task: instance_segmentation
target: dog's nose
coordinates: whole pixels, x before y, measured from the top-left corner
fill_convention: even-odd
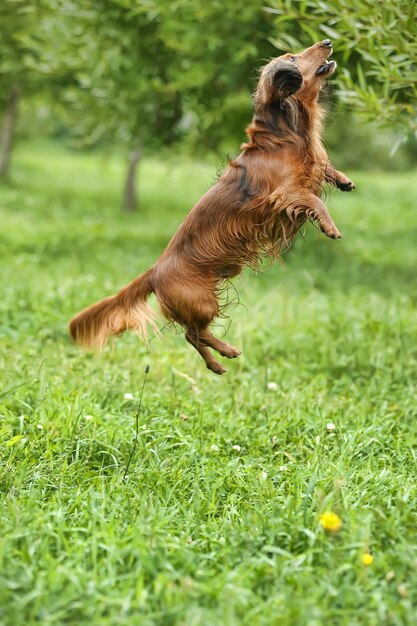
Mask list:
[[[322,42],[323,46],[328,47],[332,47],[332,44],[331,40],[327,39]]]

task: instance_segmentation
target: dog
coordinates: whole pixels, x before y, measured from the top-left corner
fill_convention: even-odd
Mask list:
[[[332,42],[328,38],[297,54],[288,53],[273,59],[262,68],[254,99],[254,117],[246,132],[248,139],[241,147],[241,153],[229,163],[223,174],[197,203],[182,223],[155,265],[139,276],[115,295],[104,299],[79,313],[70,321],[70,333],[74,342],[100,350],[109,336],[119,335],[126,330],[134,330],[146,341],[148,324],[155,326],[155,315],[145,301],[153,291],[165,318],[184,327],[186,340],[200,353],[210,371],[222,375],[226,370],[213,356],[211,349],[228,358],[239,357],[238,349],[214,336],[208,327],[221,311],[219,296],[228,280],[238,275],[245,266],[256,267],[262,257],[268,255],[273,259],[289,246],[297,233],[307,220],[314,221],[328,238],[339,239],[341,235],[320,197],[323,183],[329,183],[343,191],[351,191],[355,186],[351,180],[332,166],[322,144],[321,137],[324,113],[318,101],[322,84],[336,69],[336,62],[328,59],[332,53]]]

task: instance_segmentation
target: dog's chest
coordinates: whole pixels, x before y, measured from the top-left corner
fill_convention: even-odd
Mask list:
[[[311,192],[318,196],[321,191],[322,185],[325,179],[325,162],[320,160],[315,162],[311,163],[310,170],[308,177],[308,187]]]
[[[320,195],[322,185],[325,180],[325,176],[327,157],[326,153],[320,141],[316,140],[311,142],[308,151],[307,159],[305,161],[305,172],[307,180],[307,185],[310,191],[316,195]]]

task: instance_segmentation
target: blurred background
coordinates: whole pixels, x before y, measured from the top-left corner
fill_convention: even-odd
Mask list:
[[[0,624],[163,626],[322,626],[371,626],[417,624],[416,510],[417,496],[417,220],[416,201],[417,3],[409,0],[0,0],[0,495]],[[85,354],[69,341],[68,320],[82,308],[115,292],[155,262],[181,221],[239,147],[252,114],[251,100],[260,67],[272,56],[303,49],[324,38],[331,38],[338,67],[322,95],[328,114],[325,139],[331,160],[358,186],[351,194],[327,189],[325,203],[344,237],[332,242],[309,223],[284,258],[266,272],[242,272],[229,291],[231,319],[217,319],[212,332],[242,349],[242,357],[226,363],[228,374],[219,378],[208,372],[196,351],[160,319],[163,341],[151,340],[149,348],[128,332],[100,356]],[[323,511],[335,511],[344,521],[339,536],[325,535],[318,518]],[[139,445],[125,482],[123,477],[140,417]],[[144,368],[151,366],[140,415]]]
[[[140,207],[141,163],[149,157],[162,161],[187,157],[219,165],[230,155],[236,154],[251,116],[251,94],[255,87],[259,68],[271,57],[287,51],[298,51],[321,39],[332,38],[338,70],[322,97],[329,114],[325,140],[332,158],[340,169],[406,171],[417,163],[416,17],[414,0],[381,2],[336,0],[318,3],[302,0],[248,0],[244,2],[210,0],[3,0],[0,9],[1,40],[0,45],[0,177],[5,181],[19,181],[19,149],[25,161],[50,154],[55,161],[57,146],[73,152],[94,154],[100,161],[94,176],[111,176],[104,164],[117,155],[121,169],[115,182],[121,191],[114,208],[134,211]]]

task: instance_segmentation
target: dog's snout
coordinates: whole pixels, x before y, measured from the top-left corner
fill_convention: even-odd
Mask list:
[[[327,39],[322,42],[322,44],[323,46],[328,47],[332,47],[332,43],[330,39]]]

